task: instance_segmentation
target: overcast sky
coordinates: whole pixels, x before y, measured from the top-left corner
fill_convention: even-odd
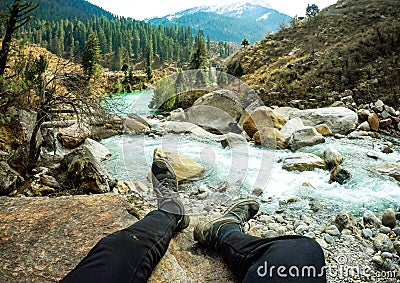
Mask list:
[[[87,0],[90,2],[112,13],[120,16],[129,17],[140,20],[155,17],[160,17],[190,8],[205,5],[226,4],[240,2],[237,0],[197,0],[195,1],[189,0],[114,0]],[[307,4],[316,4],[321,9],[337,2],[337,0],[266,0],[265,3],[267,3],[274,9],[291,16],[304,16]],[[250,0],[245,2],[252,2]]]

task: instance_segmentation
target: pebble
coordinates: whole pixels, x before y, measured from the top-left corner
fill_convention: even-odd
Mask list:
[[[280,226],[276,231],[280,237],[281,236],[282,236],[286,234],[287,230],[287,228],[283,226]]]
[[[392,230],[397,236],[400,236],[400,227],[397,227]]]
[[[275,220],[279,223],[285,223],[286,222],[282,216],[280,215],[279,215],[275,217]]]
[[[277,232],[272,230],[266,230],[268,231],[263,231],[262,234],[263,237],[266,238],[274,238],[279,236]]]
[[[388,252],[383,252],[381,255],[382,258],[392,259],[393,258],[393,254]]]
[[[331,235],[326,233],[325,235],[324,233],[324,239],[327,243],[332,244],[335,240]]]
[[[280,225],[280,224],[273,222],[274,223],[269,223],[268,226],[270,230],[278,231],[277,230],[279,229]]]
[[[319,238],[317,238],[315,239],[318,244],[324,249],[326,249],[328,246],[327,242],[323,239]]]
[[[266,215],[260,215],[258,219],[261,222],[267,224],[272,223],[274,222],[273,217],[274,216]]]
[[[306,237],[312,238],[316,238],[314,237],[316,236],[314,232],[310,231],[306,233],[303,235]]]
[[[308,231],[309,227],[309,226],[301,224],[299,225],[295,228],[295,233],[301,235],[305,232]]]
[[[256,196],[261,196],[263,194],[263,190],[262,189],[258,187],[259,188],[255,188],[252,193]]]
[[[381,256],[379,255],[375,255],[371,258],[371,262],[372,262],[377,266],[379,267],[382,266],[383,262],[384,262]]]
[[[389,208],[385,210],[382,216],[382,224],[387,227],[394,228],[396,225],[396,216],[394,210],[391,208]]]
[[[389,237],[385,234],[379,233],[373,240],[373,244],[374,248],[378,251],[385,252],[392,252],[394,251],[394,247],[392,242]]]
[[[379,232],[385,234],[389,234],[393,231],[388,227],[381,226],[383,227],[379,228]]]
[[[367,239],[371,239],[373,235],[372,230],[368,228],[364,229],[362,231],[362,236]]]
[[[339,230],[335,225],[332,225],[326,228],[326,233],[327,233],[332,236],[338,236],[340,235],[340,231]]]

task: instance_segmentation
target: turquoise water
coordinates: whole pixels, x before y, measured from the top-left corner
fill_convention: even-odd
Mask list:
[[[250,195],[254,188],[259,187],[263,189],[263,194],[260,199],[265,210],[273,210],[277,208],[280,201],[295,197],[299,199],[298,205],[307,207],[309,200],[316,200],[320,202],[322,207],[332,211],[349,210],[356,214],[360,214],[367,209],[375,211],[381,211],[389,206],[397,209],[400,198],[400,185],[394,180],[371,173],[368,169],[385,161],[395,162],[400,160],[400,149],[397,144],[393,153],[385,154],[374,148],[379,140],[355,140],[330,138],[323,144],[303,149],[303,151],[321,155],[326,148],[330,147],[339,151],[344,157],[345,161],[343,165],[353,176],[352,180],[342,186],[336,183],[328,184],[329,176],[329,171],[323,170],[315,170],[311,172],[289,172],[282,169],[282,165],[279,160],[291,154],[291,151],[282,151],[266,150],[250,144],[238,147],[223,149],[220,143],[188,134],[177,135],[173,134],[168,134],[162,137],[153,138],[146,136],[117,136],[101,141],[112,152],[113,156],[103,164],[112,176],[120,180],[139,180],[146,184],[149,170],[151,166],[153,150],[158,147],[171,149],[191,158],[200,163],[206,168],[206,172],[201,179],[181,186],[182,190],[188,194],[201,188],[207,192],[209,196],[204,202],[212,205],[218,202],[226,202],[237,197]],[[130,108],[124,109],[146,117],[150,112],[147,106],[153,92],[143,92],[117,98],[126,100]],[[231,189],[224,193],[219,192],[215,189],[225,180],[230,184]],[[375,152],[379,159],[377,160],[367,157],[367,152]],[[149,121],[157,124],[159,121]]]

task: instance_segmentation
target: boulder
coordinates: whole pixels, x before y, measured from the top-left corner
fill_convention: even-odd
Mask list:
[[[397,163],[391,162],[385,162],[383,163],[370,169],[372,171],[381,175],[387,176],[391,177],[400,182],[400,164],[398,161]]]
[[[260,145],[263,147],[271,149],[285,149],[287,148],[289,139],[285,136],[283,136],[279,130],[275,128],[267,127],[265,127],[255,133],[253,137],[255,143]]]
[[[241,135],[234,133],[228,133],[223,135],[224,137],[220,142],[223,147],[224,148],[228,147],[233,148],[234,146],[247,145],[247,140]]]
[[[67,179],[67,184],[71,189],[76,190],[80,190],[86,193],[105,193],[111,191],[111,181],[108,175],[104,169],[100,165],[99,160],[91,153],[89,149],[85,147],[81,147],[67,154],[63,159],[62,163],[67,169],[68,178]]]
[[[57,135],[57,137],[61,144],[65,147],[71,149],[75,148],[81,144],[89,137],[91,133],[89,124],[83,123],[76,123],[71,126],[60,130]]]
[[[349,109],[344,107],[329,107],[327,108],[310,109],[304,110],[299,110],[292,112],[290,118],[298,117],[301,118],[305,126],[315,126],[320,124],[324,124],[328,125],[331,130],[333,134],[339,133],[342,134],[346,134],[350,132],[356,128],[358,121],[358,117],[356,113]]]
[[[283,161],[283,163],[282,167],[284,170],[291,171],[311,171],[318,168],[319,169],[325,169],[326,165],[324,161],[319,157],[313,154],[309,153],[296,153],[286,157]]]
[[[230,90],[218,90],[207,94],[197,99],[193,104],[193,106],[209,106],[217,108],[226,113],[235,121],[238,121],[243,112],[243,108],[239,99],[238,98],[236,93]]]
[[[371,113],[368,117],[368,122],[370,126],[370,129],[373,131],[378,131],[379,129],[379,123],[380,121],[378,115],[374,113]]]
[[[142,118],[141,119],[137,119],[136,117],[133,118],[127,117],[125,121],[124,126],[125,132],[132,133],[130,134],[135,134],[144,133],[150,130],[150,128],[147,123],[147,121],[145,125],[141,120]]]
[[[111,152],[103,145],[96,141],[88,138],[83,144],[82,146],[86,147],[93,155],[96,159],[100,161],[104,161],[108,159],[112,156]]]
[[[169,150],[165,149],[158,148],[155,149],[153,159],[164,158],[170,162],[174,169],[176,173],[178,181],[186,181],[195,180],[199,178],[205,172],[205,168],[200,164],[189,158],[174,151]]]
[[[0,161],[0,195],[2,196],[10,194],[12,192],[18,188],[24,182],[24,178],[22,177],[4,161]]]
[[[382,224],[387,227],[392,228],[394,228],[396,225],[396,216],[394,210],[391,208],[389,208],[385,210],[382,215]]]
[[[302,129],[305,127],[301,119],[297,117],[290,119],[283,127],[280,131],[281,135],[284,136],[289,139],[295,131]]]
[[[323,143],[325,142],[325,138],[320,134],[318,133],[314,127],[305,127],[305,128],[295,131],[292,135],[289,142],[289,146],[292,151],[296,151],[298,149],[306,146],[310,146],[318,144]]]
[[[332,136],[333,134],[331,130],[328,125],[324,124],[319,124],[321,125],[316,125],[315,128],[319,134],[320,133],[323,136]]]
[[[149,128],[153,127],[150,125],[152,124],[150,124],[143,118],[139,115],[135,113],[129,113],[127,117],[131,119],[133,119],[148,127]],[[116,116],[115,118],[114,116],[114,121],[115,119],[117,124],[119,119],[120,121],[121,119],[121,124],[123,121],[120,117]]]
[[[376,251],[385,252],[391,252],[391,253],[395,251],[393,244],[388,235],[380,233],[374,238],[373,239],[373,245]]]
[[[274,113],[278,116],[282,118],[286,121],[289,121],[292,112],[297,111],[297,109],[296,108],[288,107],[279,107],[275,109],[274,108]]]
[[[324,160],[327,165],[329,169],[331,169],[343,163],[343,157],[337,150],[330,148],[329,148],[324,151]]]
[[[352,178],[352,177],[351,173],[339,165],[340,166],[335,167],[331,170],[329,182],[330,184],[334,182],[336,182],[342,185]]]
[[[186,115],[183,109],[181,107],[170,112],[170,116],[169,119],[170,121],[174,121],[185,122],[186,120]]]
[[[227,112],[218,108],[213,106],[203,105],[193,106],[187,109],[186,115],[188,122],[195,124],[201,127],[210,132],[218,134],[222,134],[230,132],[241,133],[242,131],[238,126],[236,120]]]
[[[250,137],[252,137],[259,130],[266,127],[281,129],[287,121],[282,117],[275,113],[273,109],[265,106],[262,106],[255,109],[246,119],[243,124],[243,128]]]

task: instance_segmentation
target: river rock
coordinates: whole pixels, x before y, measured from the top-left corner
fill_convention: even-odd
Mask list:
[[[127,117],[125,120],[124,127],[125,132],[132,134],[135,134],[144,133],[150,130],[150,127],[146,124],[142,123],[144,122],[140,120],[143,118],[139,119],[136,119],[138,118],[131,115],[131,117]]]
[[[223,135],[223,139],[220,140],[221,144],[223,148],[229,147],[232,148],[236,146],[245,145],[247,145],[247,141],[242,135],[234,133],[227,133]]]
[[[375,249],[375,250],[383,252],[394,252],[395,250],[393,244],[388,235],[379,233],[373,240],[373,245]]]
[[[389,208],[385,210],[382,215],[382,224],[387,227],[394,228],[396,225],[396,216],[394,210],[391,208]]]
[[[333,134],[339,133],[342,134],[346,134],[350,132],[356,128],[358,121],[358,117],[356,113],[349,109],[344,107],[329,107],[327,108],[310,109],[304,110],[300,110],[292,112],[290,118],[298,117],[301,118],[305,126],[310,126],[314,127],[320,124],[327,124],[331,130]]]
[[[229,113],[214,106],[204,105],[196,105],[198,106],[193,106],[187,109],[186,115],[188,122],[195,124],[201,127],[210,132],[217,134],[224,134],[229,132],[240,133],[243,131],[238,127],[237,122]]]
[[[260,145],[265,148],[274,149],[283,149],[287,148],[289,139],[282,135],[278,129],[269,127],[265,127],[255,133],[253,137],[255,143]]]
[[[323,136],[332,136],[333,134],[331,130],[328,125],[324,124],[319,124],[321,125],[316,125],[315,128],[319,134],[320,133]]]
[[[337,150],[332,148],[329,148],[324,151],[324,160],[327,165],[329,169],[331,169],[343,163],[343,157]]]
[[[24,178],[20,176],[18,172],[17,172],[8,165],[5,161],[1,161],[0,164],[0,195],[4,196],[9,194],[18,188],[24,182]]]
[[[80,148],[76,149],[65,156],[62,163],[67,169],[68,176],[67,181],[67,185],[72,189],[79,189],[85,192],[98,193],[105,193],[111,191],[111,181],[105,170],[101,167],[99,162],[89,150],[85,146]]]
[[[186,122],[186,115],[183,109],[181,107],[170,112],[170,118],[168,118],[172,121]]]
[[[392,120],[391,118],[388,118],[380,120],[379,125],[379,127],[383,129],[387,128],[392,125]]]
[[[293,133],[291,137],[289,142],[289,146],[292,151],[296,151],[298,149],[306,146],[310,146],[318,144],[323,143],[325,142],[325,138],[320,134],[318,133],[314,127],[305,127],[302,129],[298,130]]]
[[[391,177],[400,182],[400,163],[389,162],[385,162],[383,163],[370,169],[371,171],[379,174],[382,175]]]
[[[286,122],[284,118],[276,114],[273,109],[265,106],[262,106],[255,109],[246,119],[243,124],[243,128],[250,137],[252,137],[259,130],[266,127],[281,129]]]
[[[339,165],[333,168],[330,173],[330,177],[329,182],[330,184],[334,182],[336,182],[342,185],[352,178],[352,177],[351,173]]]
[[[234,121],[238,121],[243,112],[243,108],[235,92],[230,90],[216,90],[201,97],[196,100],[193,104],[193,106],[210,106],[219,109],[223,112],[227,113]]]
[[[368,210],[364,212],[363,217],[363,223],[365,227],[370,227],[379,228],[381,225],[382,224],[380,219],[376,216],[374,212]]]
[[[371,127],[370,129],[370,123],[369,125],[368,121],[365,121],[361,123],[357,128],[358,130],[365,131],[370,131]]]
[[[345,230],[343,229],[348,229],[352,231],[354,230],[356,224],[356,220],[352,214],[350,213],[352,212],[340,212],[335,218],[334,223],[340,231]]]
[[[305,128],[305,127],[301,119],[297,117],[290,119],[283,127],[280,131],[281,135],[287,137],[289,140],[293,133],[301,129]]]
[[[368,118],[368,122],[370,126],[370,129],[373,131],[378,131],[379,129],[379,122],[380,122],[379,118],[376,113],[371,113]]]
[[[371,229],[367,228],[363,229],[362,230],[362,236],[366,239],[371,239],[373,235],[373,233]]]
[[[87,148],[93,155],[97,160],[102,161],[108,160],[112,155],[108,148],[96,141],[89,138],[88,137],[82,145],[83,146]]]
[[[367,122],[368,120],[369,115],[371,114],[369,110],[365,109],[361,109],[357,111],[358,117],[360,122]]]
[[[189,158],[174,151],[169,150],[165,149],[157,148],[154,151],[153,159],[164,158],[170,162],[174,169],[176,173],[178,181],[188,181],[197,179],[204,173],[205,169],[202,165]]]
[[[61,144],[65,147],[71,149],[75,148],[81,144],[89,137],[91,133],[89,124],[83,123],[76,123],[69,127],[62,129],[58,132],[57,137]]]
[[[284,170],[291,171],[311,171],[318,168],[319,169],[325,169],[326,165],[324,161],[319,157],[313,154],[309,153],[296,153],[286,157],[283,161],[283,163],[282,167]]]

